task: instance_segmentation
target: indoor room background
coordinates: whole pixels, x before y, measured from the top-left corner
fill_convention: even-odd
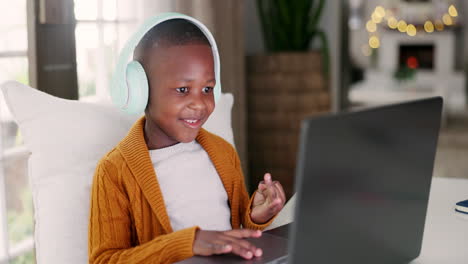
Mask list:
[[[119,51],[135,28],[146,18],[165,11],[175,11],[193,16],[206,24],[213,33],[220,49],[223,92],[233,94],[232,124],[236,149],[239,153],[249,189],[253,191],[266,170],[283,183],[288,197],[294,194],[294,174],[300,121],[304,118],[432,96],[442,96],[445,102],[442,128],[438,146],[434,177],[468,178],[468,139],[467,84],[468,51],[465,47],[468,40],[465,17],[468,12],[468,2],[453,0],[368,0],[307,1],[315,4],[306,11],[313,14],[317,21],[308,21],[313,27],[303,32],[308,36],[301,46],[290,45],[293,39],[277,37],[295,30],[295,25],[285,25],[275,20],[275,8],[260,0],[69,0],[60,1],[44,0],[16,0],[0,2],[0,82],[15,80],[61,98],[91,102],[109,101],[108,87]],[[0,93],[0,263],[34,263],[34,216],[27,164],[29,154],[21,135]],[[267,27],[274,21],[282,26]]]

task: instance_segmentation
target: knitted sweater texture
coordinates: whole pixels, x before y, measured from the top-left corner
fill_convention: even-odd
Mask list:
[[[173,263],[193,256],[193,247],[197,226],[173,232],[160,188],[144,137],[144,131],[145,117],[141,117],[133,126],[126,137],[100,160],[96,169],[92,185],[88,241],[89,263]],[[221,138],[205,130],[201,129],[196,139],[208,154],[216,169],[227,193],[231,212],[231,224],[233,228],[241,228],[262,229],[268,226],[271,221],[261,225],[255,224],[250,217],[251,201],[247,193],[238,156],[233,147]],[[189,171],[186,177],[190,177]]]

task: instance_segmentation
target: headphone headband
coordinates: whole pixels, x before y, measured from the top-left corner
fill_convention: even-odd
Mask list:
[[[129,58],[134,55],[133,54],[135,48],[147,32],[155,26],[165,21],[176,19],[184,19],[189,21],[195,25],[204,33],[211,45],[214,61],[214,67],[216,82],[217,83],[214,89],[215,100],[217,100],[221,94],[220,65],[220,58],[215,40],[211,33],[206,26],[196,19],[189,16],[178,13],[164,13],[147,19],[139,28],[126,43],[119,56],[111,84],[111,97],[115,104],[124,110],[128,108],[130,100],[132,100],[132,92],[130,91],[129,82],[132,82],[132,78],[129,79],[127,66],[132,59]]]

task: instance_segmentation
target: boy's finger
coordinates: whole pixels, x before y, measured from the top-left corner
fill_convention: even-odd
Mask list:
[[[279,198],[272,200],[268,207],[270,208],[273,207],[278,206],[282,206],[282,200]]]
[[[277,189],[279,196],[285,204],[286,198],[285,193],[283,187],[282,189],[282,185],[279,182],[275,181],[274,184]]]
[[[272,201],[276,199],[278,197],[277,190],[276,186],[272,184],[268,184],[270,185],[267,185],[268,196],[270,199]]]
[[[257,248],[247,241],[238,239],[237,240],[230,242],[232,246],[232,250],[231,252],[242,257],[246,259],[250,259],[254,257],[256,252],[257,252]]]
[[[278,200],[275,201],[275,202],[270,205],[269,204],[268,212],[270,212],[272,217],[273,216],[276,215],[282,208],[282,203]]]
[[[263,183],[260,183],[258,186],[258,190],[262,192],[267,189],[267,185]]]
[[[231,243],[223,241],[218,241],[215,243],[213,243],[211,248],[212,254],[225,254],[231,252],[233,248],[231,244]]]
[[[267,184],[271,184],[272,178],[271,179],[271,174],[269,173],[265,173],[264,178],[265,183]]]
[[[262,232],[258,230],[244,229],[235,229],[233,230],[225,231],[224,234],[238,238],[259,237],[260,237],[262,233]]]
[[[233,245],[233,251],[235,251],[236,246],[239,246],[244,249],[251,252],[253,256],[258,256],[258,249],[255,245],[248,241],[244,239],[241,239],[230,236],[227,236],[227,241],[229,241],[230,245]]]

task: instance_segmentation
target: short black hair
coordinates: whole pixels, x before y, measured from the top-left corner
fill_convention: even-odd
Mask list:
[[[148,54],[148,53],[154,45],[168,47],[172,46],[194,44],[204,44],[211,46],[210,42],[198,26],[185,19],[171,19],[158,24],[152,28],[145,34],[136,47],[133,56],[133,58],[143,64],[144,54]]]

